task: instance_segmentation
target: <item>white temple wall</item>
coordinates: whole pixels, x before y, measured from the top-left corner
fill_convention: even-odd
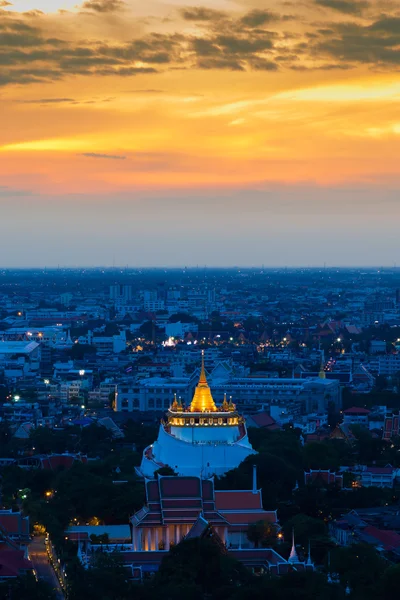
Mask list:
[[[218,444],[193,444],[177,439],[166,432],[161,425],[158,438],[153,447],[153,453],[155,461],[168,465],[180,475],[189,475],[205,477],[209,477],[213,475],[221,475],[236,467],[248,456],[255,453],[248,440],[247,435],[237,443],[233,444],[222,443]],[[152,477],[158,466],[144,456],[140,467],[144,476]]]
[[[239,436],[238,426],[223,426],[221,427],[212,425],[207,427],[201,426],[185,427],[171,427],[171,434],[178,439],[191,443],[208,442],[208,441],[217,440],[221,442],[234,443],[238,440]]]

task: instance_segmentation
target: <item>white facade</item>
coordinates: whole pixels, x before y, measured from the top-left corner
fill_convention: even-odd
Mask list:
[[[155,472],[163,466],[167,465],[180,475],[200,476],[205,479],[214,475],[220,476],[232,469],[236,468],[247,456],[255,453],[250,444],[246,431],[244,436],[236,441],[217,441],[218,432],[211,428],[206,432],[202,429],[205,438],[191,442],[184,439],[179,439],[166,431],[165,427],[161,424],[157,441],[151,446],[145,449],[140,469],[141,473],[146,477],[153,477]],[[193,438],[198,436],[192,432]],[[185,435],[191,436],[190,432]]]

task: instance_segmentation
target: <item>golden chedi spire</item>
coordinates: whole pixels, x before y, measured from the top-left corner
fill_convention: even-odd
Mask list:
[[[179,407],[176,394],[175,392],[174,396],[174,400],[171,406],[171,410],[175,412],[178,411]]]
[[[204,351],[202,351],[202,362],[200,376],[199,381],[194,394],[190,407],[190,412],[216,412],[217,408],[214,401],[212,396],[211,391],[207,382],[204,363]]]
[[[224,398],[223,402],[221,406],[222,411],[227,412],[228,412],[229,408],[229,404],[227,400],[226,393],[224,393]]]

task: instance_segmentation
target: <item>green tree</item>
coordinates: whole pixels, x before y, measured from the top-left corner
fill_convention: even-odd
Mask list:
[[[42,580],[37,581],[32,574],[27,574],[13,579],[0,582],[0,600],[56,600],[57,597],[55,592],[48,583]]]
[[[398,564],[389,567],[384,573],[382,580],[382,588],[383,596],[385,600],[397,600],[399,595],[400,583],[400,565]]]
[[[246,584],[251,581],[251,575],[242,564],[230,556],[214,536],[199,538],[183,541],[172,549],[163,559],[155,580],[156,586],[161,589],[184,585],[190,587],[197,598],[203,598],[205,594],[211,594],[217,589],[226,585],[238,586]]]
[[[70,350],[68,352],[71,358],[75,360],[82,360],[86,354],[95,354],[97,351],[96,347],[92,345],[82,344],[77,343],[79,344],[74,344]]]
[[[261,520],[249,525],[247,532],[247,538],[253,543],[257,549],[260,545],[265,547],[273,545],[276,543],[277,530],[276,525],[267,521]]]

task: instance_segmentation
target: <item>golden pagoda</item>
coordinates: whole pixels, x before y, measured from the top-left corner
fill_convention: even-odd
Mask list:
[[[224,412],[228,412],[229,410],[229,404],[226,397],[226,393],[224,393],[224,398],[223,402],[221,406],[221,410]]]
[[[176,412],[177,411],[179,410],[179,407],[176,395],[176,392],[174,395],[174,400],[171,406],[171,410]]]
[[[204,363],[204,351],[202,351],[202,363],[199,381],[194,394],[190,407],[190,412],[203,413],[216,412],[217,408],[214,401],[212,396],[211,391],[207,382]]]

